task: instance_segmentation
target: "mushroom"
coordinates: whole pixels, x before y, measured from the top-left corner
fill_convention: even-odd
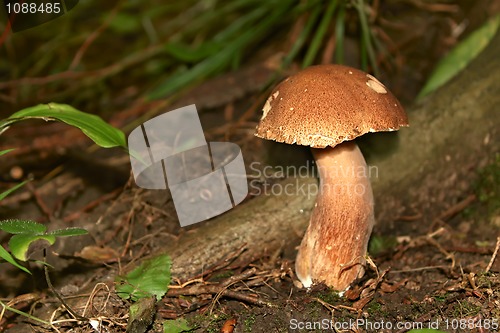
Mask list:
[[[320,65],[309,67],[281,82],[272,92],[263,108],[263,113],[255,135],[265,139],[291,144],[311,146],[319,176],[319,190],[308,228],[299,247],[295,268],[297,276],[304,287],[311,287],[313,283],[322,282],[339,291],[345,291],[355,279],[363,276],[368,243],[374,223],[373,197],[366,163],[354,139],[368,132],[393,131],[408,125],[407,115],[398,101],[381,82],[371,75],[350,67],[339,65]]]

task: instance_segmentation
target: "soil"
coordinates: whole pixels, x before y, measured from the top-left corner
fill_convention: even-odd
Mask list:
[[[408,214],[393,221],[377,221],[370,245],[370,259],[366,274],[342,295],[320,284],[307,291],[300,287],[293,271],[297,244],[284,243],[279,251],[241,263],[234,260],[238,253],[227,253],[227,260],[197,276],[181,281],[172,280],[168,294],[155,304],[153,323],[129,325],[129,332],[163,332],[164,321],[185,319],[190,332],[404,332],[414,329],[432,328],[448,332],[500,332],[500,259],[496,257],[500,239],[500,154],[486,157],[488,165],[467,171],[472,181],[459,191],[453,191],[455,204],[444,210],[437,208],[420,211],[418,207],[407,207]],[[61,124],[43,125],[31,123],[11,128],[0,149],[7,145],[21,147],[22,152],[1,167],[3,184],[11,185],[14,166],[36,178],[30,185],[1,202],[0,211],[2,218],[32,219],[47,224],[50,230],[73,225],[87,229],[90,235],[61,239],[48,251],[47,259],[52,285],[75,311],[100,323],[99,332],[125,332],[128,324],[128,312],[131,302],[118,297],[114,291],[114,278],[128,271],[142,258],[197,226],[180,229],[170,193],[138,189],[131,178],[128,157],[120,150],[88,150],[89,144],[83,136]],[[467,31],[478,27],[491,12],[500,8],[496,1],[459,1],[447,7],[419,7],[392,3],[379,7],[385,18],[399,17],[406,30],[385,27],[385,32],[396,42],[399,66],[382,66],[382,78],[405,105],[410,105],[432,66],[456,41],[450,41],[453,23],[468,22]],[[5,263],[0,263],[0,299],[16,309],[53,322],[52,327],[47,327],[9,311],[0,314],[0,332],[96,332],[89,322],[73,319],[47,286],[42,265],[31,263],[32,277]],[[252,135],[258,116],[255,112],[240,125],[229,129],[226,125],[228,114],[237,119],[261,100],[258,91],[250,85],[243,93],[226,88],[230,100],[221,104],[213,103],[216,87],[205,103],[196,101],[209,141],[229,140],[239,144],[247,160],[267,160],[268,154]],[[257,82],[266,81],[268,73],[256,62],[240,70],[211,80],[194,89],[210,89],[229,79],[237,82],[243,77],[264,75]],[[302,161],[310,157],[305,153],[299,156],[280,156],[280,161]],[[40,251],[34,251],[32,259],[44,259]],[[5,247],[9,237],[1,233],[0,241]],[[54,142],[64,142],[57,148],[52,148]],[[417,26],[413,34],[409,34],[410,26]],[[177,291],[182,283],[185,294]],[[128,120],[128,115],[114,119]]]

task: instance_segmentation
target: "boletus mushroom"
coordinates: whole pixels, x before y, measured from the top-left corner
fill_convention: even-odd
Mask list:
[[[313,283],[322,282],[339,291],[345,291],[355,279],[363,276],[368,243],[374,223],[373,196],[365,160],[353,139],[369,132],[394,131],[408,124],[407,116],[399,102],[380,81],[371,75],[350,67],[339,65],[320,65],[309,67],[286,79],[273,90],[263,108],[263,113],[255,136],[284,143],[311,146],[319,176],[319,190],[308,228],[301,242],[295,264],[296,274],[304,287],[310,287]]]

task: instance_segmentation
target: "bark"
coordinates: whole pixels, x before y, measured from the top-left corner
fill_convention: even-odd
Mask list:
[[[375,211],[378,228],[392,226],[398,216],[412,210],[425,214],[430,209],[443,209],[452,204],[468,188],[477,168],[484,164],[495,153],[500,151],[500,118],[498,112],[500,101],[500,34],[497,35],[489,46],[463,71],[449,83],[422,102],[408,110],[411,127],[401,129],[397,137],[397,147],[387,154],[370,156],[368,163],[377,167],[377,176],[371,179],[376,204]],[[160,251],[171,255],[173,262],[172,276],[183,279],[191,277],[212,266],[221,264],[225,258],[238,253],[237,260],[247,261],[275,251],[286,243],[297,245],[308,224],[311,209],[314,203],[314,196],[307,192],[307,188],[317,183],[315,178],[302,177],[287,179],[281,186],[286,186],[293,195],[259,196],[223,215],[203,223],[180,236],[177,242],[167,244]],[[378,140],[375,134],[373,140]]]

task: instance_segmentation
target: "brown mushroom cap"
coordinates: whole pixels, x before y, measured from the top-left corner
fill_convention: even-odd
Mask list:
[[[388,131],[398,130],[402,126],[408,126],[407,115],[397,99],[374,77],[357,69],[340,65],[320,65],[309,67],[281,82],[273,91],[264,106],[263,113],[255,135],[262,138],[290,144],[297,144],[320,148],[328,146],[336,146],[344,141],[348,141],[369,132]]]

